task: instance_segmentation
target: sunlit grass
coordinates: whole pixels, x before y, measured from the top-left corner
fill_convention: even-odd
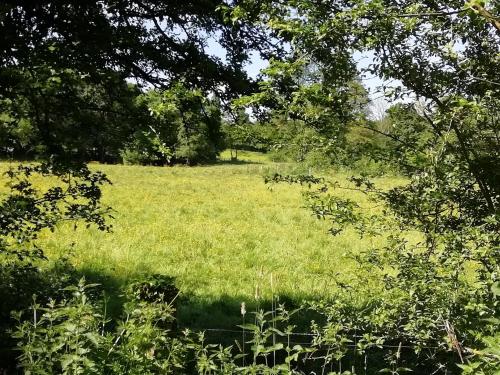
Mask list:
[[[268,163],[264,155],[240,151],[239,159],[248,162],[236,164],[222,162],[215,165],[194,167],[153,167],[110,165],[92,165],[92,168],[104,171],[114,184],[104,188],[103,203],[114,208],[113,233],[103,233],[95,229],[74,231],[70,225],[61,225],[55,233],[43,233],[40,244],[51,260],[71,252],[74,265],[83,273],[110,280],[119,285],[142,273],[158,273],[174,276],[185,297],[180,317],[185,323],[209,320],[216,325],[222,321],[228,309],[237,312],[240,301],[253,302],[257,288],[261,299],[270,299],[272,294],[284,296],[293,300],[326,298],[337,285],[335,279],[348,280],[358,271],[349,255],[380,244],[380,239],[360,239],[354,232],[348,231],[334,238],[328,232],[328,223],[316,220],[304,206],[300,187],[284,185],[274,186],[272,191],[265,184],[262,176],[267,173],[286,173],[293,165]],[[378,179],[382,185],[389,186],[401,181],[396,178]],[[359,193],[356,198],[369,207],[366,197]],[[202,306],[193,310],[188,307],[194,301]],[[346,174],[337,174],[334,178],[343,179]],[[229,159],[228,155],[223,154],[222,159]],[[351,196],[356,193],[344,192]]]

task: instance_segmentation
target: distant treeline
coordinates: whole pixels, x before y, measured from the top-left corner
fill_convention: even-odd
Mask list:
[[[40,69],[36,73],[14,70],[9,71],[10,77],[25,86],[26,90],[17,90],[15,97],[0,100],[0,154],[1,158],[26,159],[48,158],[52,155],[62,154],[78,160],[149,165],[194,164],[214,162],[223,149],[270,152],[274,161],[298,162],[317,167],[327,167],[333,165],[353,165],[370,155],[378,160],[383,154],[385,160],[391,160],[387,153],[397,153],[398,149],[389,143],[398,134],[385,134],[403,132],[421,120],[411,106],[396,105],[383,120],[369,121],[368,97],[362,86],[352,92],[352,102],[364,104],[342,108],[351,112],[350,120],[340,124],[337,118],[326,119],[319,127],[312,127],[300,118],[286,117],[279,111],[270,111],[263,117],[249,115],[250,111],[242,106],[232,108],[221,103],[217,96],[191,88],[179,81],[166,89],[145,89],[114,76],[102,82],[93,82],[72,69],[57,71]],[[316,104],[314,110],[327,112],[321,105]]]

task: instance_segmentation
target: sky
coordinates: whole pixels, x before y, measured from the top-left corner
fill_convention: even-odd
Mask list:
[[[383,96],[379,89],[380,86],[390,84],[388,82],[383,80],[378,77],[368,73],[362,73],[364,74],[360,77],[364,86],[368,90],[370,99],[373,101],[372,117],[380,117],[383,112],[391,105]],[[245,69],[250,77],[255,78],[262,69],[266,68],[268,64],[265,60],[261,59],[258,53],[252,53],[251,56],[250,61],[246,64]],[[373,52],[366,52],[362,53],[356,52],[353,57],[357,64],[359,70],[366,68],[373,62],[374,58]],[[225,60],[225,50],[213,39],[208,39],[207,52],[224,60]]]

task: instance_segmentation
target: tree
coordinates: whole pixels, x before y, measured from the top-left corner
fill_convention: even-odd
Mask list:
[[[126,106],[116,109],[116,90],[130,80],[156,87],[166,88],[182,79],[187,86],[216,94],[225,101],[243,92],[249,92],[255,85],[244,73],[243,65],[252,49],[268,54],[279,50],[266,40],[267,33],[250,24],[231,21],[225,14],[227,4],[222,0],[175,2],[138,1],[99,1],[95,2],[65,1],[6,1],[0,7],[1,18],[0,32],[3,36],[0,46],[0,101],[4,114],[1,120],[5,128],[29,129],[41,142],[46,155],[63,154],[69,150],[62,149],[59,131],[61,127],[69,128],[73,135],[95,135],[93,130],[89,132],[89,126],[95,126],[99,116],[113,117]],[[210,55],[205,48],[210,38],[218,41],[227,51],[227,62]],[[20,145],[4,145],[10,149]],[[80,140],[78,136],[72,139],[75,143]],[[99,98],[99,103],[94,103],[94,97]]]
[[[72,159],[109,161],[117,161],[120,149],[130,133],[143,121],[147,112],[135,105],[135,98],[141,93],[136,86],[117,79],[113,80],[109,79],[105,84],[92,84],[81,78],[80,73],[69,69],[57,73],[53,71],[39,69],[36,78],[16,71],[11,73],[18,76],[16,92],[11,93],[0,101],[0,111],[3,117],[0,123],[4,141],[3,153],[17,158],[34,157],[45,157],[55,153],[60,154],[68,154]]]
[[[223,148],[224,144],[221,129],[221,119],[220,104],[214,99],[205,98],[200,90],[190,90],[180,83],[170,89],[159,92],[153,92],[148,95],[148,107],[153,117],[157,120],[156,125],[150,126],[153,137],[156,137],[162,146],[170,149],[172,158],[190,164],[213,161]]]
[[[225,136],[226,146],[230,148],[231,160],[238,160],[238,149],[246,148],[251,146],[253,142],[250,126],[251,126],[249,115],[245,112],[244,108],[240,108],[231,114],[233,118],[223,123],[223,132]],[[232,155],[234,150],[234,156]]]
[[[302,162],[307,159],[307,154],[313,151],[323,155],[321,162],[324,166],[335,163],[342,164],[345,160],[340,151],[345,144],[350,125],[358,120],[366,118],[367,92],[357,79],[356,75],[348,71],[341,81],[329,73],[327,66],[299,53],[299,50],[293,50],[286,59],[270,61],[270,66],[262,71],[263,79],[259,84],[260,92],[234,100],[235,107],[249,107],[261,122],[267,122],[274,125],[275,129],[273,142],[275,147],[283,151],[296,161]]]
[[[476,340],[480,336],[497,332],[499,311],[498,290],[500,227],[500,186],[498,172],[500,143],[498,115],[500,88],[498,80],[500,41],[499,16],[500,6],[498,2],[468,1],[422,1],[410,0],[392,1],[378,0],[330,1],[295,0],[286,2],[260,2],[267,26],[290,39],[294,57],[312,59],[324,68],[325,81],[340,85],[353,76],[352,54],[357,51],[373,51],[375,59],[369,70],[383,79],[400,81],[403,85],[386,94],[399,98],[410,95],[425,102],[427,108],[419,113],[401,106],[394,108],[390,116],[399,126],[386,136],[407,155],[397,160],[403,168],[412,154],[409,184],[382,192],[363,177],[352,178],[350,188],[363,190],[385,205],[382,217],[363,215],[363,209],[355,203],[323,192],[336,186],[321,186],[317,192],[311,194],[311,207],[317,215],[330,218],[334,224],[333,233],[337,233],[342,224],[352,224],[364,234],[373,223],[380,230],[420,231],[423,241],[409,243],[404,234],[392,235],[387,247],[366,254],[361,261],[374,274],[380,272],[384,293],[374,299],[372,307],[360,315],[359,325],[370,332],[380,332],[386,339],[415,346],[415,357],[405,360],[407,366],[420,371],[456,370],[454,357],[445,354],[451,347],[460,362],[473,353],[462,348],[467,345],[482,345]],[[437,347],[429,359],[421,355],[422,346]],[[276,180],[307,182],[308,178],[299,179],[276,176]],[[281,70],[292,69],[297,60],[292,58]],[[475,269],[472,280],[463,277],[471,268]],[[315,127],[315,121],[305,118],[305,122]],[[348,319],[337,314],[334,319]]]

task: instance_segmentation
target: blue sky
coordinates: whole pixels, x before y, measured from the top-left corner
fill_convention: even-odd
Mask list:
[[[373,100],[378,111],[382,108],[388,108],[389,104],[387,101],[379,91],[378,88],[384,84],[387,85],[389,84],[378,77],[365,72],[361,77],[363,85],[369,92],[369,97]],[[267,61],[261,59],[258,53],[253,53],[250,60],[245,67],[246,70],[250,77],[255,78],[263,68],[267,67]],[[374,61],[374,54],[371,52],[366,52],[362,53],[355,53],[353,57],[357,63],[358,69],[363,69],[368,67]],[[213,39],[208,39],[207,52],[224,60],[225,60],[225,50]]]
[[[253,53],[249,62],[245,68],[250,77],[254,78],[259,74],[260,70],[267,66],[267,61],[261,59],[258,53]],[[207,52],[224,60],[225,60],[225,51],[213,38],[208,40]],[[353,56],[357,63],[359,69],[367,68],[369,64],[373,62],[373,53],[357,53]],[[371,75],[363,77],[363,82],[366,88],[370,90],[371,94],[375,94],[378,86],[382,85],[383,81],[377,77]]]

